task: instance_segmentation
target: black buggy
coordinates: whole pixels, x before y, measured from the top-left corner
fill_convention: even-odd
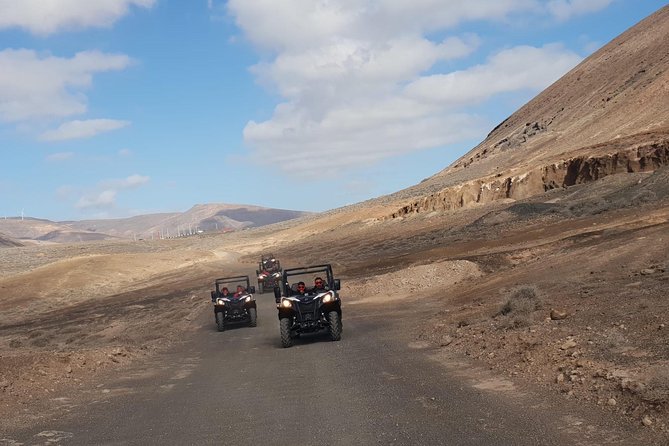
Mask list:
[[[270,290],[280,285],[282,276],[282,269],[279,261],[273,254],[269,253],[261,256],[261,260],[258,265],[258,269],[256,272],[258,283],[258,294],[263,294],[266,290]]]
[[[340,281],[334,278],[330,264],[305,267],[284,269],[281,286],[274,288],[275,299],[277,304],[282,347],[292,347],[294,338],[301,334],[327,329],[332,340],[340,341],[342,332],[341,303],[338,291],[340,290]],[[323,285],[319,287],[315,286],[315,278],[322,279]],[[305,282],[305,289],[301,290],[298,285]]]
[[[235,276],[231,277],[220,278],[215,280],[215,290],[211,292],[211,299],[214,304],[215,321],[217,325],[218,331],[224,331],[227,324],[237,322],[247,322],[249,326],[254,327],[257,325],[257,311],[256,302],[253,296],[256,287],[250,285],[249,276]]]

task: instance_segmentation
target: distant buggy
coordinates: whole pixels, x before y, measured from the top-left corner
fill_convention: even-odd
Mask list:
[[[267,290],[271,290],[275,287],[279,286],[281,282],[282,272],[281,266],[279,261],[273,254],[269,253],[261,256],[261,260],[258,265],[258,270],[256,270],[258,285],[258,293],[262,294]]]
[[[224,331],[227,325],[231,323],[248,323],[249,326],[254,327],[257,325],[257,311],[256,302],[253,296],[256,287],[250,285],[249,276],[236,276],[231,277],[220,278],[215,280],[215,290],[211,291],[211,299],[214,305],[215,320],[217,325],[218,331]]]
[[[342,319],[341,302],[338,292],[340,288],[340,281],[334,278],[330,264],[286,269],[283,272],[281,286],[274,288],[274,292],[278,310],[281,342],[283,347],[288,347],[292,346],[294,338],[303,333],[315,332],[321,330],[327,330],[332,341],[340,341],[342,332]],[[315,278],[321,279],[323,284],[319,286],[315,285]],[[304,282],[305,288],[299,287]]]

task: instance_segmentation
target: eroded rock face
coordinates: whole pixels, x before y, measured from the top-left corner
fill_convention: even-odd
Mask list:
[[[463,183],[440,191],[409,203],[390,215],[391,219],[415,213],[451,210],[470,206],[476,204],[483,204],[502,199],[522,199],[543,193],[549,190],[597,181],[609,175],[621,173],[651,172],[669,164],[669,138],[659,142],[654,142],[598,156],[583,155],[552,164],[531,169],[524,173],[507,176],[500,174]]]

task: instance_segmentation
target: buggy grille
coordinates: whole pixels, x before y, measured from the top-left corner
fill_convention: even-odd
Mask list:
[[[317,301],[311,301],[313,302],[305,303],[301,302],[297,305],[298,313],[299,320],[303,321],[307,321],[311,320],[314,321],[319,319],[319,313],[318,315],[319,306]]]

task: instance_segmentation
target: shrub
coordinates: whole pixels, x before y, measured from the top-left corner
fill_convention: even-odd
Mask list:
[[[511,328],[526,327],[531,325],[533,321],[533,313],[541,308],[541,302],[537,293],[536,288],[529,286],[524,286],[512,290],[511,296],[498,312],[496,316],[505,316],[505,321],[501,324],[502,328]]]

